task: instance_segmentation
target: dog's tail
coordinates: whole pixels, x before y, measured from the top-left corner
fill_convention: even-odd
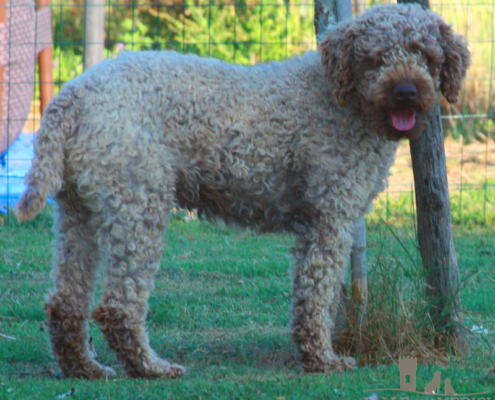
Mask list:
[[[71,129],[75,117],[74,104],[75,99],[72,90],[64,88],[45,110],[35,142],[35,157],[32,162],[32,166],[26,177],[27,188],[17,204],[16,211],[17,220],[21,223],[34,218],[44,207],[50,194],[58,192],[62,185],[64,170],[64,153],[67,136]]]

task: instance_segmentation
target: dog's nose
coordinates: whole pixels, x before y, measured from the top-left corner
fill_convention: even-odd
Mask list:
[[[415,100],[417,96],[417,89],[414,85],[410,84],[405,84],[407,85],[399,85],[394,88],[393,93],[394,98],[399,102],[404,103],[406,103]]]

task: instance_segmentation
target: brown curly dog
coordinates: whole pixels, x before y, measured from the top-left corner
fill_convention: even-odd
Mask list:
[[[295,235],[293,278],[292,333],[305,371],[321,372],[351,368],[356,364],[352,358],[338,358],[331,345],[338,291],[343,280],[350,251],[352,221],[367,211],[376,195],[384,189],[399,138],[417,138],[425,127],[427,113],[436,105],[441,91],[450,103],[456,101],[470,61],[467,46],[438,15],[414,5],[378,6],[328,32],[318,51],[284,61],[247,67],[172,52],[130,52],[104,62],[67,84],[46,110],[36,141],[36,155],[27,178],[28,188],[16,208],[19,222],[33,218],[43,207],[51,192],[57,203],[55,266],[54,271],[55,289],[45,304],[52,349],[64,376],[96,378],[113,374],[113,369],[98,364],[88,344],[88,322],[98,268],[105,270],[105,293],[92,314],[131,377],[178,377],[185,373],[184,367],[160,359],[150,346],[145,324],[154,276],[158,269],[170,210],[175,204],[195,210],[208,219],[219,218],[263,231],[288,231]]]

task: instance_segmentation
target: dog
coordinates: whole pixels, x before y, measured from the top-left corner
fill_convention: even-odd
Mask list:
[[[171,378],[184,375],[185,367],[161,359],[150,346],[145,324],[153,278],[159,267],[170,210],[177,204],[209,220],[218,218],[260,231],[289,232],[295,236],[292,294],[292,334],[305,372],[339,371],[356,367],[354,358],[337,356],[331,344],[338,298],[350,252],[353,221],[368,211],[374,198],[385,188],[399,139],[417,139],[427,125],[428,116],[442,93],[449,102],[456,102],[471,59],[466,43],[437,14],[415,5],[378,5],[351,21],[343,22],[329,30],[318,51],[280,62],[244,67],[217,60],[168,52],[129,52],[103,62],[67,84],[46,109],[35,143],[36,154],[27,177],[27,188],[15,212],[20,223],[34,217],[42,209],[51,193],[57,204],[54,287],[45,304],[52,349],[64,376],[94,378],[113,376],[114,370],[98,363],[88,345],[88,321],[98,268],[105,267],[105,292],[92,314],[130,377]]]

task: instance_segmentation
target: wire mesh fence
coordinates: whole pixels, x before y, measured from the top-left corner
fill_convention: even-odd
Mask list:
[[[313,22],[314,12],[313,2],[309,0],[135,0],[107,1],[99,8],[105,19],[104,47],[105,57],[115,57],[123,50],[170,50],[220,58],[235,63],[249,65],[261,62],[278,61],[316,48]],[[469,72],[461,104],[453,106],[442,103],[442,109],[453,219],[455,223],[478,223],[489,224],[495,222],[495,176],[494,107],[495,53],[494,46],[495,0],[483,1],[442,0],[431,3],[431,7],[468,40],[474,62]],[[3,139],[11,145],[0,157],[0,209],[5,215],[15,203],[23,190],[23,180],[32,156],[32,140],[40,121],[40,81],[38,73],[41,65],[33,62],[39,57],[35,47],[45,41],[39,33],[40,19],[35,17],[23,22],[29,29],[19,29],[18,17],[24,10],[30,16],[48,0],[0,0],[0,80],[2,105],[1,126],[13,125],[15,119],[23,118],[22,128],[17,133],[7,129]],[[96,7],[85,0],[52,0],[50,5],[53,42],[53,80],[56,93],[64,84],[84,72],[84,47],[88,44],[84,21],[89,7]],[[414,213],[414,188],[408,144],[404,142],[399,149],[388,189],[378,200],[372,218],[388,220],[409,220]],[[24,91],[26,83],[35,83],[35,91],[29,95],[29,114],[21,117],[15,115],[5,107],[12,102],[12,97],[5,94]],[[6,60],[5,55],[17,47],[30,49],[31,63]],[[29,70],[28,78],[17,82],[11,73],[5,74],[8,62],[17,63],[15,67]],[[354,3],[354,12],[360,12],[377,2]]]

